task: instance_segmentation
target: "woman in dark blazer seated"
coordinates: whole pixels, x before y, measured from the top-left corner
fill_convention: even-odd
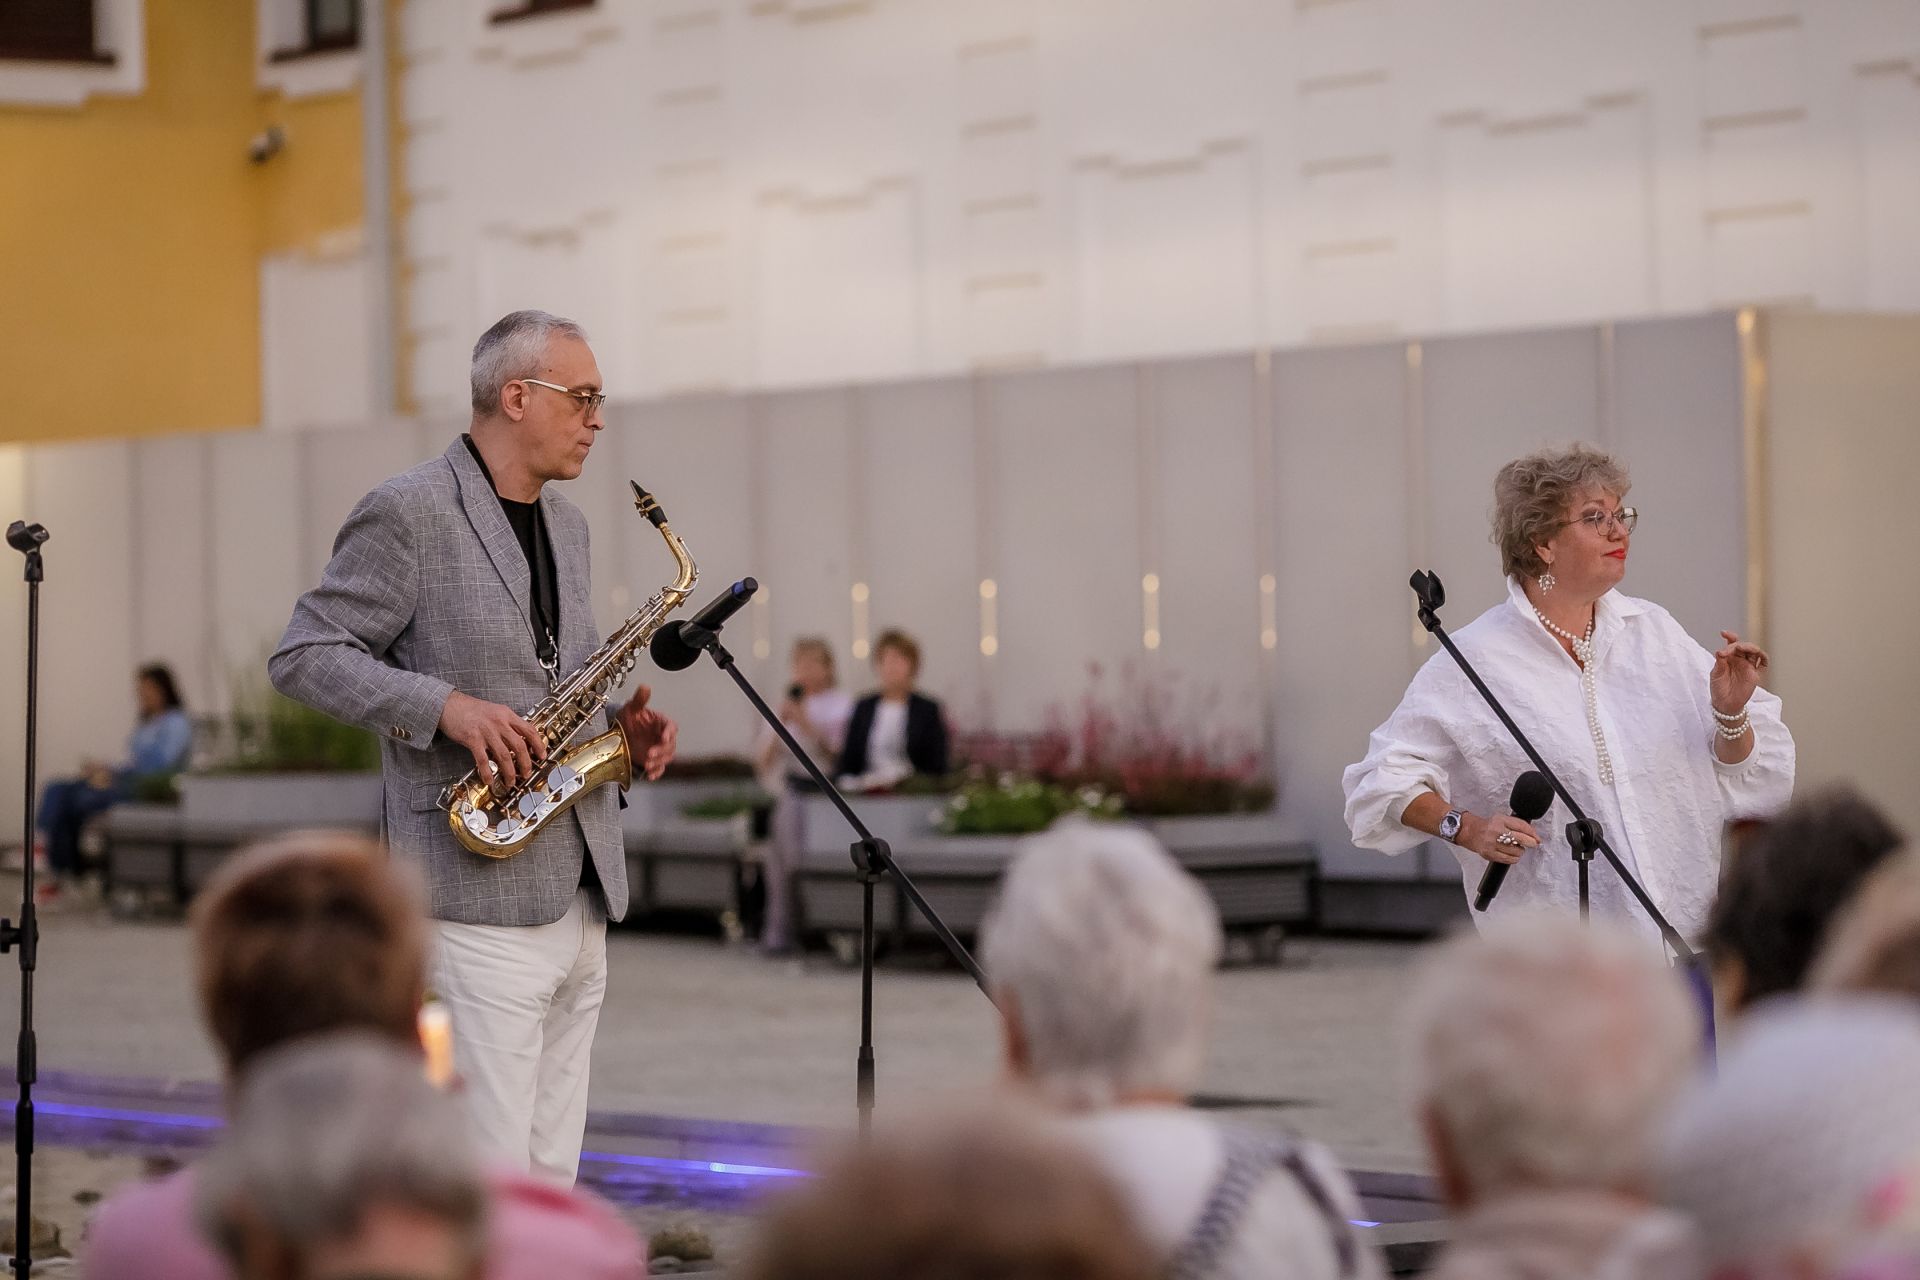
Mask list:
[[[871,790],[886,788],[913,774],[944,775],[949,769],[949,739],[943,711],[938,701],[914,691],[920,657],[918,644],[901,630],[887,630],[875,642],[873,665],[880,684],[879,692],[865,696],[855,704],[836,771],[842,779],[858,789]]]

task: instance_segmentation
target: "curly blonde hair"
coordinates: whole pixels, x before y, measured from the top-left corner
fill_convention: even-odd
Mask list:
[[[1570,506],[1588,491],[1598,490],[1622,501],[1632,484],[1626,468],[1613,456],[1581,442],[1567,448],[1540,450],[1504,464],[1495,477],[1491,540],[1501,551],[1504,573],[1510,576],[1535,576],[1547,569],[1537,549],[1564,526]]]

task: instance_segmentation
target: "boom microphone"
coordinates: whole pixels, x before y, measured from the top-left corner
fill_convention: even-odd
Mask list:
[[[690,641],[686,633],[691,630],[708,633],[718,632],[728,619],[746,604],[758,589],[756,580],[749,577],[738,580],[691,618],[667,624],[654,634],[649,644],[649,652],[655,664],[664,670],[675,671],[685,669],[698,660],[704,646]]]
[[[1544,774],[1536,770],[1529,770],[1518,777],[1510,794],[1509,809],[1511,816],[1532,823],[1544,815],[1552,805],[1554,798],[1552,786]],[[1511,865],[1507,863],[1491,863],[1483,873],[1473,905],[1475,910],[1485,912],[1498,892]]]

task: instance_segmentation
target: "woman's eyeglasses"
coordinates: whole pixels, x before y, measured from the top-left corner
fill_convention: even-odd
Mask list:
[[[1575,519],[1566,521],[1563,527],[1579,524],[1585,525],[1589,530],[1597,534],[1606,534],[1611,523],[1617,523],[1624,532],[1631,533],[1637,523],[1638,513],[1635,507],[1622,507],[1616,512],[1590,511]]]

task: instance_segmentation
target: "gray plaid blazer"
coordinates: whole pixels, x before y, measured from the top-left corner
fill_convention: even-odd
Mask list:
[[[612,920],[623,917],[629,896],[615,789],[599,787],[541,833],[516,857],[500,861],[468,852],[457,843],[436,800],[444,786],[473,768],[470,752],[436,732],[444,702],[452,689],[525,712],[547,693],[529,618],[530,567],[488,481],[462,440],[456,439],[443,455],[387,481],[356,504],[339,533],[320,584],[300,598],[268,672],[276,689],[341,721],[375,731],[382,739],[386,837],[393,850],[419,860],[429,888],[432,916],[468,924],[525,926],[556,922],[567,911],[581,883],[583,855],[592,857]],[[559,668],[562,675],[580,665],[600,642],[591,606],[588,525],[578,508],[547,486],[540,500],[555,560],[560,611]],[[603,711],[582,738],[607,727]]]

